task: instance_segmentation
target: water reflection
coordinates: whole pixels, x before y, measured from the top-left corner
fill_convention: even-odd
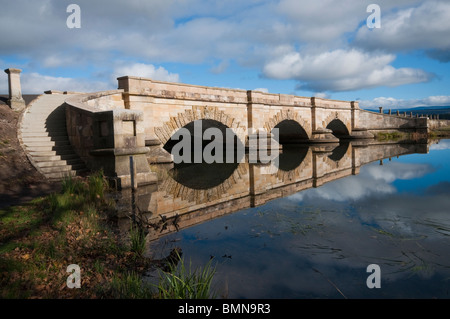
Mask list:
[[[450,164],[446,162],[450,152],[447,140],[434,145],[384,144],[359,145],[354,143],[335,145],[286,148],[280,158],[279,167],[243,162],[221,167],[196,165],[160,168],[161,182],[138,194],[140,212],[144,212],[149,226],[149,254],[159,259],[175,247],[180,247],[194,265],[204,265],[213,255],[220,264],[215,286],[226,296],[232,298],[340,298],[344,295],[349,298],[449,298],[450,258],[448,254],[450,246],[450,218],[447,213],[450,202]],[[373,263],[380,265],[382,272],[382,288],[368,290],[366,267]],[[123,230],[127,230],[127,219],[122,219]]]
[[[240,163],[222,164],[215,163],[211,164],[174,164],[170,166],[156,166],[160,179],[159,184],[140,188],[135,195],[137,210],[145,215],[145,219],[152,225],[160,225],[163,218],[170,225],[163,230],[149,228],[148,240],[152,241],[168,233],[243,209],[262,205],[271,200],[291,195],[310,188],[315,188],[334,180],[359,173],[360,167],[368,163],[411,153],[427,153],[428,145],[404,144],[357,144],[347,142],[314,146],[295,146],[285,147],[279,156],[279,161],[274,161],[268,164],[249,164],[245,157]],[[129,212],[131,195],[123,191],[121,207],[124,212]],[[351,192],[358,192],[365,187],[356,185]],[[127,219],[123,219],[123,229],[128,229]],[[175,218],[177,219],[176,227],[169,222]]]

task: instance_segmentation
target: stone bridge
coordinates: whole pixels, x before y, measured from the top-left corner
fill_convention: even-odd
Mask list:
[[[90,93],[81,93],[48,91],[25,109],[19,137],[23,143],[31,162],[42,171],[54,174],[63,166],[66,173],[73,173],[73,168],[66,158],[69,147],[90,170],[103,169],[106,174],[117,182],[118,189],[156,182],[155,174],[150,171],[148,163],[172,162],[173,158],[170,153],[173,134],[181,128],[192,128],[192,123],[202,120],[203,128],[216,127],[222,130],[231,129],[234,134],[233,140],[248,147],[250,137],[263,133],[271,136],[273,129],[278,128],[280,144],[306,144],[328,143],[351,139],[373,139],[377,132],[404,131],[426,135],[431,124],[429,118],[417,118],[371,112],[360,109],[357,101],[342,101],[277,94],[165,82],[130,76],[118,77],[118,90]],[[8,68],[11,108],[21,101],[19,70]],[[73,153],[70,160],[79,165]],[[57,152],[63,149],[65,153]]]
[[[314,97],[303,97],[281,94],[274,94],[252,91],[197,86],[185,84],[161,82],[143,78],[126,76],[118,79],[125,109],[142,111],[144,124],[144,132],[147,146],[159,145],[164,146],[178,129],[188,126],[192,122],[198,120],[207,120],[211,124],[231,128],[242,144],[247,145],[249,135],[262,131],[269,133],[275,128],[279,128],[280,140],[281,144],[290,143],[311,143],[334,142],[343,139],[373,138],[376,130],[399,129],[414,131],[426,131],[427,123],[425,119],[408,118],[393,116],[385,116],[375,113],[361,110],[357,102],[331,100]]]
[[[280,144],[307,143],[330,143],[345,139],[373,139],[375,133],[391,131],[427,132],[428,119],[383,114],[361,110],[357,101],[342,101],[277,94],[164,82],[132,76],[118,77],[118,90],[71,96],[65,101],[67,129],[71,145],[91,169],[103,168],[107,174],[117,177],[120,187],[131,187],[129,156],[133,156],[137,165],[137,172],[134,180],[138,185],[154,181],[148,169],[147,161],[151,163],[171,162],[173,158],[168,147],[174,133],[181,128],[191,126],[194,121],[202,120],[204,127],[214,127],[231,129],[241,144],[248,147],[249,136],[263,132],[270,134],[274,128],[278,128]]]

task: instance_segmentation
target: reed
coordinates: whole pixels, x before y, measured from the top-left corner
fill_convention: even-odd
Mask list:
[[[193,269],[191,260],[187,266],[183,258],[180,258],[178,264],[176,265],[172,263],[169,266],[169,271],[167,272],[160,271],[159,282],[157,286],[159,299],[204,299],[215,298],[215,294],[211,290],[212,281],[216,271],[216,266],[213,266],[212,259],[203,267]]]

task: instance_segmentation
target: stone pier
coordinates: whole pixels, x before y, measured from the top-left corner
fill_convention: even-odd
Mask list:
[[[22,96],[20,78],[21,69],[9,68],[4,70],[8,75],[9,93],[9,98],[7,104],[14,110],[20,111],[25,108],[25,102]]]

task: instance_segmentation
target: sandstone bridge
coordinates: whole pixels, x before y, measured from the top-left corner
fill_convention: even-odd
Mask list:
[[[118,90],[89,93],[47,91],[24,109],[18,135],[30,160],[46,177],[58,179],[68,174],[75,174],[82,169],[103,169],[106,175],[116,182],[119,189],[156,182],[156,177],[147,163],[171,162],[172,158],[167,148],[174,133],[181,128],[188,127],[195,121],[201,120],[206,127],[230,128],[242,145],[248,145],[249,135],[262,131],[270,133],[274,128],[278,128],[280,143],[323,143],[338,142],[343,139],[373,139],[377,132],[403,131],[426,134],[434,122],[427,118],[417,118],[404,115],[376,113],[360,109],[357,101],[339,101],[319,98],[210,87],[165,82],[130,76],[118,77]],[[14,97],[14,88],[10,88],[11,101]],[[21,86],[19,82],[10,79],[10,83]],[[13,72],[7,72],[11,77]]]

